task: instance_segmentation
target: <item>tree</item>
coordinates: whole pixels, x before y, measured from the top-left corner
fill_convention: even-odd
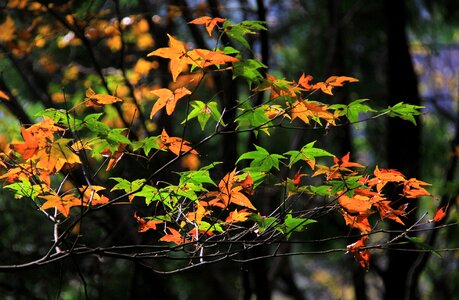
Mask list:
[[[399,102],[382,109],[376,109],[365,99],[333,104],[312,100],[318,95],[328,97],[344,85],[359,81],[354,77],[333,74],[321,82],[304,73],[293,81],[265,71],[269,66],[252,56],[252,37],[267,30],[263,21],[232,21],[219,15],[217,1],[210,1],[211,17],[197,10],[194,15],[184,0],[168,6],[167,17],[137,13],[141,6],[151,12],[150,2],[142,2],[123,15],[121,3],[93,2],[89,8],[86,4],[12,1],[5,7],[10,13],[1,23],[0,43],[10,69],[2,79],[0,96],[13,117],[21,121],[19,141],[8,141],[2,154],[4,188],[28,203],[24,210],[34,210],[30,217],[47,220],[40,235],[49,237],[30,258],[21,253],[0,267],[3,272],[42,268],[71,261],[83,284],[85,296],[101,296],[86,283],[84,274],[95,257],[136,264],[128,297],[141,296],[138,288],[154,277],[157,299],[178,297],[177,291],[167,290],[164,278],[155,274],[171,274],[223,262],[231,275],[235,264],[244,264],[254,273],[260,265],[251,263],[270,258],[336,252],[350,252],[362,268],[369,270],[371,252],[408,241],[422,245],[418,240],[408,238],[409,233],[432,222],[422,217],[390,239],[377,237],[388,233],[383,224],[393,222],[403,225],[410,212],[405,205],[393,205],[399,196],[412,199],[430,195],[426,188],[430,184],[393,169],[377,168],[369,170],[346,153],[335,155],[320,146],[327,137],[325,132],[383,117],[399,118],[414,124],[422,106]],[[290,243],[308,243],[302,234],[328,218],[347,226],[340,235],[321,236],[312,250],[297,252]],[[254,291],[260,297],[270,298],[271,290],[262,284],[270,279],[245,276],[246,298]],[[289,145],[288,141],[297,130],[315,133],[302,144]],[[29,93],[44,107],[23,109],[23,100],[30,97]],[[289,268],[275,270],[290,283]],[[238,142],[251,133],[254,146]],[[213,281],[224,288],[224,279],[214,276]],[[35,60],[39,63],[32,71],[24,72]],[[26,287],[22,295],[39,293]],[[320,245],[330,240],[335,241],[339,246]],[[290,292],[301,297],[292,282]],[[179,34],[186,28],[191,32],[189,36]],[[346,238],[352,239],[346,247],[342,241]],[[194,43],[184,42],[185,38],[194,38]],[[390,199],[388,191],[398,190]],[[183,15],[186,22],[177,21]],[[351,229],[353,234],[343,238]]]

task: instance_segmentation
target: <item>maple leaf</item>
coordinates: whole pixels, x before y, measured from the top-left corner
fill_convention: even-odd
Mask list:
[[[209,36],[212,36],[212,32],[215,26],[219,23],[221,23],[225,22],[225,19],[216,17],[217,18],[212,18],[208,16],[204,16],[199,18],[198,18],[191,21],[190,24],[205,24],[206,30],[208,32]]]
[[[1,90],[0,91],[0,99],[9,100],[10,98],[6,93]]]
[[[298,82],[299,85],[303,87],[306,91],[310,91],[311,90],[315,87],[309,83],[313,78],[311,75],[306,75],[303,73],[299,79]]]
[[[66,217],[68,217],[70,213],[70,208],[74,206],[78,206],[82,205],[82,201],[71,194],[65,195],[61,197],[59,195],[55,194],[56,195],[50,195],[38,196],[41,198],[45,199],[46,201],[41,207],[40,209],[43,210],[51,208],[55,208],[60,212]]]
[[[20,154],[21,154],[23,159],[28,159],[32,157],[36,154],[39,149],[39,140],[28,130],[22,127],[21,128],[21,133],[24,140],[24,142],[22,143],[12,143],[10,146],[13,150]]]
[[[12,168],[7,168],[7,172],[0,177],[0,179],[6,178],[6,182],[11,182],[20,181],[24,179],[28,179],[33,176],[37,176],[45,183],[49,186],[50,184],[50,174],[46,170],[38,169],[33,165],[29,163],[20,164],[16,165],[16,167]]]
[[[325,93],[331,95],[333,95],[332,91],[333,87],[339,87],[343,86],[343,83],[348,82],[358,82],[359,80],[355,78],[346,76],[331,76],[324,82],[320,82],[316,83],[313,87],[315,89],[320,89]]]
[[[405,197],[408,198],[417,198],[423,196],[430,196],[430,193],[425,189],[421,186],[430,186],[430,184],[419,180],[415,178],[411,178],[408,180],[404,181],[404,185],[403,192]]]
[[[218,184],[219,192],[210,192],[206,194],[206,198],[214,198],[206,204],[212,206],[217,206],[222,208],[226,208],[231,203],[241,206],[256,210],[249,199],[242,193],[243,187],[239,185],[235,185],[237,179],[235,176],[236,169],[226,175]]]
[[[169,229],[170,234],[167,234],[162,237],[159,241],[170,242],[180,245],[180,244],[188,242],[187,240],[183,238],[181,234],[176,230],[170,227],[167,227],[168,231]]]
[[[398,209],[393,209],[390,205],[390,201],[381,201],[379,202],[374,204],[374,206],[378,209],[381,219],[387,218],[392,220],[403,225],[404,225],[404,222],[398,217],[400,216],[404,216],[406,215],[406,211],[405,211],[408,205],[408,204],[401,205]]]
[[[176,82],[178,76],[187,65],[191,64],[195,64],[196,61],[190,55],[186,49],[184,43],[174,38],[168,34],[169,40],[169,47],[163,47],[149,53],[147,56],[157,56],[165,58],[170,60],[170,67],[173,79],[173,82]]]
[[[254,184],[254,182],[249,173],[248,172],[244,180],[236,182],[242,187],[243,191],[249,194],[254,194],[253,188]]]
[[[59,172],[65,164],[80,164],[81,162],[79,156],[74,153],[67,145],[71,140],[62,138],[53,142],[53,143],[42,149],[36,154],[39,159],[37,163],[37,167],[46,170],[51,173]]]
[[[80,193],[84,194],[83,195],[83,203],[86,205],[93,205],[105,204],[109,202],[109,200],[106,196],[102,195],[102,196],[98,194],[99,191],[104,190],[105,190],[105,187],[101,186],[94,185],[88,186],[84,185],[79,188]]]
[[[54,141],[54,134],[59,131],[64,131],[64,129],[56,125],[55,124],[54,119],[46,116],[44,116],[43,120],[31,126],[27,129],[29,131],[36,137],[39,139],[39,143],[40,147],[43,147],[49,144],[50,141]]]
[[[161,221],[153,219],[147,220],[138,216],[137,215],[135,212],[134,217],[138,223],[138,232],[145,232],[150,229],[152,230],[156,230],[157,228],[157,226],[155,226],[164,222],[162,221]]]
[[[380,170],[377,165],[374,171],[375,178],[370,179],[368,182],[368,186],[371,187],[376,186],[377,191],[380,192],[385,185],[389,182],[401,182],[405,181],[405,178],[403,174],[396,170],[390,169],[382,169]]]
[[[360,168],[364,168],[364,166],[360,164],[353,162],[351,162],[349,161],[350,157],[350,152],[349,152],[345,155],[340,159],[339,159],[336,157],[332,158],[334,159],[334,163],[338,165],[342,168],[356,167]]]
[[[447,211],[449,206],[449,204],[445,205],[447,206],[441,207],[436,211],[436,212],[433,219],[431,220],[434,222],[439,222],[445,218],[446,216]]]
[[[14,20],[9,16],[7,16],[5,22],[4,21],[1,25],[0,23],[0,42],[9,42],[14,38],[15,32]]]
[[[229,216],[227,217],[225,221],[226,223],[230,223],[245,222],[252,214],[251,212],[247,212],[247,209],[242,209],[242,210],[238,212],[236,208],[235,210],[230,212]]]
[[[307,176],[307,174],[296,173],[294,176],[293,181],[294,185],[298,186],[300,183],[302,177]]]
[[[203,49],[195,49],[194,52],[195,53],[200,57],[195,60],[197,60],[197,64],[202,68],[208,67],[212,65],[219,65],[232,62],[239,62],[238,58],[227,55],[219,51],[211,51]]]
[[[163,88],[152,91],[153,95],[154,94],[159,98],[154,105],[151,112],[150,117],[151,118],[161,109],[166,106],[167,115],[171,115],[174,111],[177,103],[180,99],[187,95],[191,94],[191,91],[184,87],[176,89],[173,93],[170,89]]]
[[[369,262],[371,255],[368,249],[365,249],[361,250],[362,247],[365,247],[365,243],[368,238],[367,234],[361,238],[361,239],[354,243],[347,246],[347,253],[351,252],[362,267],[366,269],[368,271],[369,266]]]
[[[336,125],[335,122],[335,118],[334,114],[327,111],[328,107],[327,105],[322,104],[318,102],[312,101],[300,100],[302,101],[296,101],[292,104],[286,103],[291,106],[291,116],[293,121],[296,117],[300,119],[306,124],[310,124],[310,119],[314,120],[320,124],[320,120],[318,119],[323,119],[332,125]]]
[[[341,214],[343,215],[345,222],[350,228],[354,228],[358,229],[363,233],[367,233],[371,231],[371,227],[368,220],[368,216],[371,215],[367,213],[363,214],[359,214],[355,216],[350,214],[343,210],[341,210]]]
[[[106,170],[107,172],[116,166],[116,165],[121,159],[123,157],[126,144],[120,143],[118,145],[118,149],[116,150],[112,153],[110,149],[107,148],[101,151],[102,156],[111,158],[110,159],[108,163]]]
[[[109,104],[112,104],[116,102],[120,102],[123,100],[119,98],[111,95],[101,94],[96,94],[95,91],[90,88],[87,89],[85,96],[86,96],[84,100],[87,107],[92,107],[90,106],[98,107]]]
[[[258,91],[263,91],[267,90],[271,91],[271,99],[275,99],[284,96],[293,98],[297,98],[296,92],[300,91],[299,87],[293,85],[293,82],[282,79],[278,79],[274,76],[268,73],[266,75],[266,81],[259,86]]]
[[[178,156],[180,155],[180,152],[185,152],[190,151],[189,153],[198,155],[197,151],[193,149],[193,151],[191,146],[189,146],[189,142],[177,137],[169,137],[169,136],[165,130],[163,129],[162,133],[161,134],[161,140],[162,144],[161,146],[166,148],[173,153]]]
[[[196,209],[195,210],[195,211],[187,213],[186,218],[187,216],[187,221],[191,222],[195,222],[195,224],[199,225],[202,221],[203,217],[211,213],[205,209],[205,207],[199,204],[198,204]]]
[[[370,198],[366,196],[358,195],[354,194],[353,197],[350,197],[345,194],[342,194],[338,199],[339,204],[348,212],[351,213],[367,213],[371,208],[374,202]]]

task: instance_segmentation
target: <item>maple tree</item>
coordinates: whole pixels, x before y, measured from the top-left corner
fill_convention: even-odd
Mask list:
[[[354,160],[353,152],[342,156],[322,148],[319,140],[309,141],[295,148],[284,145],[279,152],[262,145],[262,138],[269,138],[277,131],[295,127],[329,130],[343,126],[357,126],[361,122],[383,117],[400,118],[415,124],[422,107],[401,102],[381,110],[366,99],[357,99],[345,105],[316,100],[316,95],[333,96],[336,89],[360,81],[355,77],[335,75],[313,83],[313,77],[304,73],[296,80],[261,72],[269,67],[247,54],[251,48],[249,37],[267,29],[262,21],[245,21],[238,23],[219,17],[202,16],[188,22],[188,26],[203,26],[215,45],[212,49],[194,47],[177,36],[167,33],[167,47],[158,47],[146,37],[148,22],[139,18],[129,26],[118,21],[98,24],[67,13],[55,26],[68,32],[57,45],[62,48],[85,45],[92,40],[100,40],[110,51],[125,51],[127,41],[143,55],[126,70],[125,64],[108,77],[100,72],[70,93],[63,91],[52,93],[51,106],[35,114],[36,121],[20,127],[21,137],[7,145],[1,154],[3,188],[12,191],[16,198],[28,199],[53,225],[53,240],[46,255],[34,261],[0,268],[23,268],[42,265],[74,255],[89,253],[138,261],[158,272],[171,273],[228,258],[243,260],[242,253],[267,244],[282,244],[302,237],[301,233],[319,224],[325,216],[335,214],[346,228],[343,234],[352,232],[352,242],[339,250],[353,255],[358,264],[366,270],[371,269],[372,249],[383,249],[402,240],[414,229],[432,222],[440,222],[446,215],[447,207],[439,208],[432,221],[420,218],[419,223],[406,229],[396,240],[380,239],[377,234],[384,233],[385,222],[404,223],[408,205],[397,203],[400,198],[431,200],[427,182],[405,176],[402,170],[367,166]],[[134,245],[129,251],[118,245],[94,246],[84,243],[84,220],[98,213],[119,206],[129,207],[129,218],[141,235],[151,234],[149,243]],[[223,135],[251,132],[260,138],[251,150],[246,150],[234,160],[232,169],[224,169],[213,153]],[[14,38],[19,35],[38,44],[50,41],[25,34],[46,29],[25,27],[8,16],[0,23],[0,43],[18,57],[32,51]],[[243,80],[248,84],[247,95],[232,107],[225,106],[218,93],[212,91],[221,73],[233,80]],[[167,67],[172,80],[169,85],[143,84],[160,64]],[[178,250],[182,264],[172,270],[164,269],[153,260]],[[280,205],[266,212],[260,195],[271,189],[278,191]],[[53,14],[59,9],[39,1],[26,8],[32,13],[47,12]],[[84,71],[67,68],[65,77],[70,82]],[[0,90],[1,101],[14,101],[9,92]],[[15,9],[23,9],[21,0],[8,4]],[[134,42],[123,35],[132,33],[140,38]],[[158,251],[149,249],[150,244],[161,245]],[[266,94],[259,104],[253,98]],[[227,131],[231,124],[235,125],[233,131]],[[69,248],[67,241],[76,239]],[[71,235],[78,228],[76,237]]]

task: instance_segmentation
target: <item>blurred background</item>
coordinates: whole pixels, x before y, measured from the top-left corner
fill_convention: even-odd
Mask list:
[[[105,108],[104,122],[112,126],[128,127],[135,112],[141,108],[146,114],[133,122],[133,130],[140,136],[159,133],[159,128],[167,128],[178,136],[184,113],[173,114],[175,119],[163,117],[148,120],[153,98],[149,91],[159,87],[194,86],[199,80],[199,73],[185,74],[172,84],[166,60],[146,56],[153,50],[167,45],[169,33],[186,42],[189,48],[213,48],[217,42],[201,28],[187,22],[204,15],[226,18],[235,23],[245,20],[263,20],[268,29],[248,38],[253,51],[240,50],[268,66],[267,72],[281,78],[296,80],[304,73],[313,75],[316,80],[324,80],[332,75],[344,75],[359,78],[359,82],[336,91],[334,97],[318,96],[313,99],[328,103],[346,103],[368,97],[372,107],[381,108],[401,102],[425,106],[417,126],[403,120],[383,118],[371,119],[356,126],[344,126],[327,131],[299,130],[288,133],[275,131],[270,137],[260,134],[256,143],[276,153],[282,145],[317,140],[319,145],[340,157],[350,151],[352,160],[367,165],[399,169],[405,174],[431,183],[430,191],[433,196],[411,204],[413,210],[406,223],[411,225],[426,211],[430,219],[437,207],[449,203],[448,226],[439,231],[421,230],[418,235],[431,249],[452,249],[440,252],[390,251],[375,252],[369,272],[360,268],[351,255],[342,252],[305,255],[295,255],[241,263],[226,261],[172,274],[158,274],[134,262],[95,256],[77,257],[21,272],[0,273],[0,294],[6,299],[256,299],[459,299],[459,258],[457,157],[459,153],[459,2],[452,0],[354,1],[340,0],[315,1],[214,0],[202,1],[170,0],[52,1],[0,0],[0,90],[7,92],[11,99],[0,104],[0,146],[3,150],[9,142],[20,139],[20,125],[36,122],[34,114],[49,107],[68,108],[82,101],[87,87],[126,99],[122,106]],[[52,239],[52,223],[46,223],[33,205],[23,199],[14,199],[6,190],[0,190],[0,264],[9,265],[30,261],[47,252]],[[138,234],[131,210],[126,208],[97,213],[86,223],[85,242],[119,245],[150,242],[148,234]],[[348,244],[346,225],[336,215],[321,219],[321,225],[296,236],[294,242],[283,245],[279,251],[289,252],[341,248]],[[190,163],[205,165],[215,160],[224,161],[228,171],[239,156],[250,149],[254,137],[243,134],[223,136],[212,143],[213,151],[182,167],[190,168]],[[226,107],[249,96],[250,88],[244,80],[231,81],[224,75],[205,78],[203,98],[217,96]],[[128,158],[117,166],[117,176],[146,175],[152,169],[139,171]],[[182,266],[172,259],[156,262],[161,269],[170,270]],[[201,132],[197,126],[187,139],[202,138],[211,131]],[[273,206],[269,197],[257,205],[267,212]],[[248,255],[261,256],[267,249],[259,249]],[[340,237],[327,241],[313,242],[324,237]],[[156,161],[150,168],[158,167],[166,162]],[[388,230],[401,229],[392,224]]]

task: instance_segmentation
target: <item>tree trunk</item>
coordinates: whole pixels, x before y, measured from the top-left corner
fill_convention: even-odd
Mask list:
[[[406,17],[406,1],[388,0],[384,2],[385,15],[387,24],[388,66],[388,77],[387,81],[389,92],[389,105],[394,105],[401,101],[416,105],[420,105],[420,99],[417,88],[417,78],[412,64],[407,36],[405,29]],[[398,118],[390,118],[388,122],[387,143],[387,161],[389,167],[401,170],[407,177],[418,177],[419,173],[420,153],[420,127]],[[385,287],[385,300],[404,299],[409,295],[408,282],[408,275],[417,257],[415,253],[407,251],[389,251],[387,268],[383,276],[383,280]],[[394,222],[391,223],[390,230],[402,230],[416,222],[417,217],[415,208],[416,204],[413,200],[402,199],[392,204],[395,208],[405,203],[409,204],[407,211],[410,212],[405,221],[405,228]],[[417,299],[417,295],[411,294],[408,299]],[[408,244],[403,246],[412,250],[412,245]],[[395,192],[393,198],[398,198]],[[395,233],[389,238],[394,238]]]

